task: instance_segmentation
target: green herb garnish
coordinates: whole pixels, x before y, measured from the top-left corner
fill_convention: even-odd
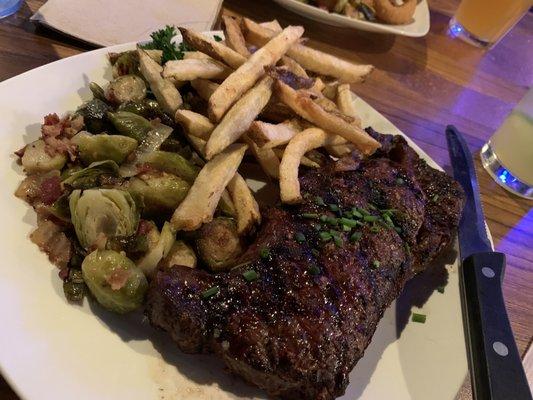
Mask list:
[[[333,236],[333,240],[336,246],[338,247],[342,247],[343,245],[343,239],[339,236]]]
[[[332,236],[329,232],[320,232],[319,235],[320,239],[324,241],[328,241],[331,240]]]
[[[439,196],[440,195],[436,194],[432,197],[432,201],[435,202],[437,202],[439,198]]]
[[[335,204],[328,204],[329,207],[331,211],[335,212],[339,211],[339,206]]]
[[[223,39],[218,35],[214,35],[213,37],[216,42],[221,42]]]
[[[152,41],[140,47],[144,49],[156,49],[162,51],[162,58],[161,60],[162,64],[170,60],[181,60],[184,56],[184,52],[192,50],[184,41],[177,46],[171,41],[176,35],[176,31],[175,27],[167,25],[165,28],[154,32],[150,35]]]
[[[305,235],[301,232],[296,232],[294,235],[294,239],[299,243],[303,243],[307,240],[306,239]]]
[[[404,185],[405,181],[401,178],[397,178],[396,181],[397,184],[400,185]]]
[[[212,286],[212,287],[204,291],[201,295],[203,299],[207,299],[215,295],[219,292],[219,287],[217,286]]]
[[[315,199],[315,204],[321,206],[325,205],[325,203],[321,196],[316,196]]]
[[[362,236],[362,233],[360,232],[354,232],[350,237],[350,241],[352,242],[356,242],[360,240]]]
[[[311,275],[318,275],[321,271],[319,267],[315,264],[312,264],[309,268],[308,270]]]
[[[242,275],[246,281],[250,282],[255,281],[258,277],[258,275],[256,271],[254,270],[246,270]]]
[[[340,218],[340,220],[339,220],[341,224],[349,227],[352,228],[357,226],[360,225],[360,222],[356,220],[352,219],[344,218]]]
[[[313,248],[312,250],[311,248],[311,254],[312,252],[313,256],[318,257],[320,254],[318,250]]]
[[[378,216],[370,215],[365,215],[363,218],[364,221],[367,222],[376,222],[379,218]]]
[[[264,247],[260,250],[259,254],[262,259],[269,259],[270,257],[270,250],[268,248]]]
[[[329,216],[324,214],[319,217],[319,218],[321,222],[326,222],[328,220]]]
[[[372,265],[372,269],[376,269],[380,267],[380,263],[379,260],[373,260]]]
[[[437,291],[442,294],[443,293],[445,292],[445,286],[439,286],[438,288],[437,286]]]
[[[425,323],[426,321],[426,315],[422,314],[414,313],[412,313],[412,321],[414,322],[421,323]]]
[[[315,213],[304,213],[300,215],[302,218],[313,219],[318,219],[319,217],[319,215]]]
[[[328,217],[326,221],[329,225],[334,226],[336,226],[338,223],[337,219],[334,217]]]
[[[358,210],[356,207],[353,207],[351,213],[352,211],[352,216],[355,218],[363,219],[361,218],[363,218],[363,214],[359,211]]]

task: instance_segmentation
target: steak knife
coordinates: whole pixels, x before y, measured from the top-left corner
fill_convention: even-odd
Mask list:
[[[472,156],[462,135],[452,126],[447,126],[446,133],[449,153],[455,179],[460,183],[466,193],[466,200],[462,218],[459,225],[458,234],[461,260],[460,275],[461,299],[470,373],[472,382],[474,400],[532,400],[531,394],[506,311],[501,285],[503,280],[505,268],[505,254],[493,251],[488,238]]]

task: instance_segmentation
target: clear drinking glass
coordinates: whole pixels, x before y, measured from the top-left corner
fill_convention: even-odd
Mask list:
[[[0,0],[0,19],[8,16],[13,14],[17,12],[21,6],[23,2],[23,0]]]
[[[496,182],[508,190],[518,195],[533,200],[533,88],[530,88],[525,96],[508,116],[504,122],[491,138],[482,148],[480,156],[483,166]]]
[[[533,4],[533,0],[463,0],[456,12],[455,16],[451,19],[448,32],[451,36],[460,38],[465,41],[479,47],[488,48],[493,46],[517,23]]]

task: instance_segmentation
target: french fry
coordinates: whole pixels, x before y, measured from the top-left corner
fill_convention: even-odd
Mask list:
[[[206,54],[199,51],[185,51],[184,54],[183,58],[184,60],[191,59],[201,59],[214,60],[213,58]]]
[[[355,146],[354,145],[350,143],[345,143],[347,144],[330,145],[325,146],[326,151],[331,155],[339,158],[344,156],[354,151],[355,150]]]
[[[276,179],[279,177],[279,169],[280,163],[279,158],[274,151],[270,148],[261,148],[252,140],[247,135],[243,137],[247,144],[257,160],[259,164],[265,173],[269,176]]]
[[[337,105],[340,111],[344,114],[350,117],[354,118],[356,124],[361,126],[361,121],[357,113],[356,107],[355,107],[353,95],[350,88],[349,84],[340,84],[337,88]]]
[[[333,101],[335,101],[337,97],[337,89],[339,85],[339,81],[334,81],[326,84],[322,91],[322,94],[329,99]]]
[[[283,56],[281,59],[281,65],[287,67],[290,71],[296,75],[306,78],[308,78],[309,77],[307,73],[303,67],[291,58],[287,56]]]
[[[205,155],[208,160],[234,142],[247,131],[250,125],[255,119],[268,102],[272,94],[272,78],[265,76],[257,85],[251,89],[232,107],[213,131],[205,147]],[[215,94],[210,97],[212,99]]]
[[[300,165],[301,165],[312,168],[320,168],[320,164],[314,161],[307,157],[307,156],[303,155],[300,160]],[[285,149],[283,148],[275,148],[273,149],[272,149],[276,155],[278,157],[282,160],[283,156]]]
[[[189,110],[180,109],[175,112],[175,121],[181,125],[184,129],[187,134],[196,137],[207,140],[214,128],[214,126],[207,117],[197,113]]]
[[[349,83],[359,82],[373,70],[373,66],[369,65],[357,64],[352,63],[323,52],[313,49],[301,44],[296,43],[288,50],[287,55],[306,69],[322,75],[332,76]],[[270,39],[276,35],[275,31],[264,27],[248,18],[244,18],[242,24],[247,41],[257,46],[264,46]]]
[[[224,31],[225,40],[227,45],[238,53],[244,57],[248,58],[251,54],[246,46],[245,40],[238,21],[232,17],[224,15],[222,18],[222,27]]]
[[[314,83],[312,87],[309,90],[318,94],[320,94],[324,96],[325,97],[322,92],[326,86],[324,82],[319,78],[316,78]]]
[[[211,221],[217,206],[224,190],[237,171],[247,148],[246,144],[235,144],[230,146],[221,153],[216,156],[202,168],[184,200],[180,204],[172,216],[171,223],[174,229],[189,231],[197,229],[204,223]]]
[[[261,121],[254,121],[249,128],[248,135],[260,148],[271,148],[281,146],[286,144],[298,133],[303,129],[297,119],[291,119],[278,124],[273,124]]]
[[[301,36],[304,28],[296,26],[289,26],[252,55],[249,59],[228,77],[217,89],[212,95],[209,100],[208,109],[209,118],[213,121],[220,121],[222,117],[231,106],[263,75],[266,67],[274,65]]]
[[[183,102],[180,94],[173,83],[163,78],[161,74],[164,68],[155,61],[143,50],[139,48],[137,50],[139,57],[139,65],[140,71],[143,76],[148,82],[157,100],[161,105],[164,111],[173,116]]]
[[[191,59],[175,60],[167,61],[163,70],[163,77],[167,79],[171,77],[179,81],[188,81],[200,78],[203,79],[224,79],[231,74],[232,70],[224,65],[213,60],[205,59]]]
[[[229,182],[227,188],[232,198],[233,202],[236,207],[237,228],[238,233],[242,235],[248,232],[256,224],[260,224],[261,220],[261,217],[258,204],[253,195],[244,178],[239,174],[237,172]]]
[[[162,54],[163,54],[162,50],[152,49],[146,49],[144,50],[156,63],[161,64],[162,58]]]
[[[325,110],[319,105],[312,100],[309,94],[302,91],[296,91],[289,86],[278,80],[275,83],[276,87],[276,91],[280,99],[302,117],[319,127],[342,137],[352,143],[365,155],[371,155],[380,147],[379,143],[359,127],[353,124],[354,120],[339,113],[329,112]]]
[[[282,26],[279,23],[277,19],[273,19],[275,20],[260,23],[261,26],[268,29],[272,30],[276,32],[279,32],[283,30]]]
[[[217,88],[218,88],[219,84],[208,80],[202,79],[196,79],[191,81],[191,85],[196,91],[201,98],[208,101],[211,96]]]
[[[194,48],[208,55],[213,58],[226,64],[235,69],[236,69],[241,65],[246,62],[246,58],[240,54],[223,44],[207,37],[205,35],[183,28],[179,28],[185,42],[192,46]]]
[[[297,117],[297,116],[289,107],[284,104],[280,102],[275,100],[275,98],[271,98],[271,100],[260,114],[261,118],[269,121],[281,123],[286,120],[291,119]]]
[[[309,128],[297,134],[289,143],[285,149],[280,165],[280,175],[279,179],[280,187],[280,194],[282,202],[292,204],[301,202],[302,198],[300,191],[300,186],[298,178],[298,169],[302,158],[306,152],[319,147],[332,144],[335,138],[321,129],[315,128]]]

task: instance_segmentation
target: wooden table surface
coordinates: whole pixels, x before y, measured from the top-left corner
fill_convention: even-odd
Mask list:
[[[492,51],[486,52],[445,36],[447,25],[458,4],[459,0],[429,0],[431,12],[431,29],[427,36],[418,39],[363,33],[352,30],[321,25],[297,16],[270,1],[226,0],[223,12],[248,16],[260,20],[278,19],[284,25],[291,23],[304,25],[312,46],[350,60],[374,64],[377,68],[365,83],[353,87],[356,92],[412,138],[445,169],[449,163],[443,128],[448,124],[454,124],[465,134],[469,145],[476,158],[476,163],[486,217],[497,250],[507,254],[507,267],[504,285],[506,304],[519,350],[522,354],[532,339],[533,327],[533,202],[509,194],[497,185],[480,166],[478,151],[533,83],[533,14],[528,14]],[[48,30],[35,27],[28,19],[44,1],[28,0],[17,14],[0,21],[0,81],[47,63],[92,49],[87,45]],[[19,399],[0,377],[0,398],[6,400]]]

